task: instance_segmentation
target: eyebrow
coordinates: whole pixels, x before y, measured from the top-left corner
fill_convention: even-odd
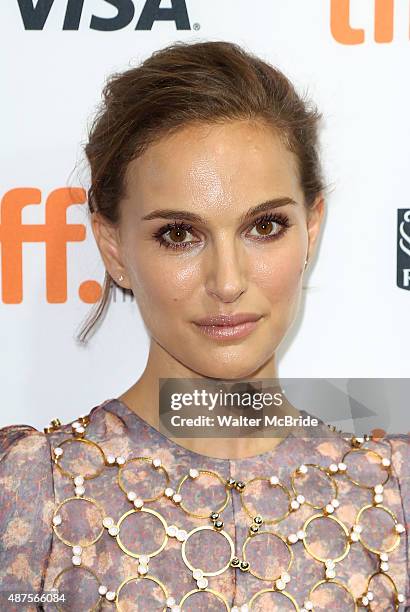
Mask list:
[[[187,220],[196,223],[206,223],[206,219],[195,213],[188,211],[169,209],[157,209],[142,217],[142,220],[151,220],[157,218]],[[251,218],[255,215],[272,209],[288,205],[297,205],[296,201],[289,197],[281,197],[270,199],[251,208],[243,215],[238,219],[241,223]]]

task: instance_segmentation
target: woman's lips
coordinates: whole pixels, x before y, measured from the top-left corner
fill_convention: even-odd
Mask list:
[[[255,330],[258,324],[258,320],[254,321],[248,321],[235,325],[200,325],[196,323],[194,324],[200,332],[209,337],[222,340],[233,338],[242,338],[248,335]]]

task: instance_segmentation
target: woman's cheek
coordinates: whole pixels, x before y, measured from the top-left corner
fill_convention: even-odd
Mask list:
[[[254,266],[252,274],[253,283],[264,292],[265,296],[273,303],[277,303],[284,300],[288,301],[289,297],[298,292],[301,279],[301,266],[300,262],[303,258],[302,254],[297,252],[292,254],[288,253],[285,257],[267,257],[259,258]]]
[[[180,304],[189,298],[198,280],[197,265],[183,265],[170,257],[170,261],[164,261],[164,257],[156,259],[144,257],[145,261],[135,260],[130,267],[131,271],[130,275],[135,297],[145,320],[152,318],[156,313],[159,317],[159,323],[164,322],[165,314],[167,322],[173,310],[178,308]]]

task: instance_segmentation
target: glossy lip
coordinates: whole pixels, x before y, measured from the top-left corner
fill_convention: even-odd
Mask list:
[[[238,313],[233,315],[225,315],[221,314],[213,315],[199,319],[193,322],[198,326],[210,326],[231,327],[250,322],[255,322],[263,316],[253,313]]]
[[[258,322],[263,316],[252,313],[239,313],[235,315],[217,315],[200,319],[200,322],[194,322],[198,330],[204,335],[217,340],[235,339],[244,338],[257,328]]]

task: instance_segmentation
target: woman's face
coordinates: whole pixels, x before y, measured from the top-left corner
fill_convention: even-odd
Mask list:
[[[324,203],[319,202],[309,226],[294,155],[288,151],[271,129],[259,122],[233,121],[217,125],[198,125],[186,127],[150,146],[142,156],[130,163],[126,177],[127,196],[120,202],[121,220],[118,230],[119,257],[126,273],[126,283],[133,291],[145,324],[152,337],[169,355],[199,375],[218,378],[245,378],[273,359],[275,352],[295,318],[301,295],[305,259],[312,252]],[[249,335],[218,338],[205,334],[194,322],[204,317],[221,314],[231,315],[238,313],[251,313],[261,316]],[[250,209],[267,202],[273,202],[271,206],[249,216]],[[179,212],[178,218],[166,215],[170,210]],[[112,273],[115,279],[119,270],[113,266]],[[284,204],[275,208],[274,202]]]

